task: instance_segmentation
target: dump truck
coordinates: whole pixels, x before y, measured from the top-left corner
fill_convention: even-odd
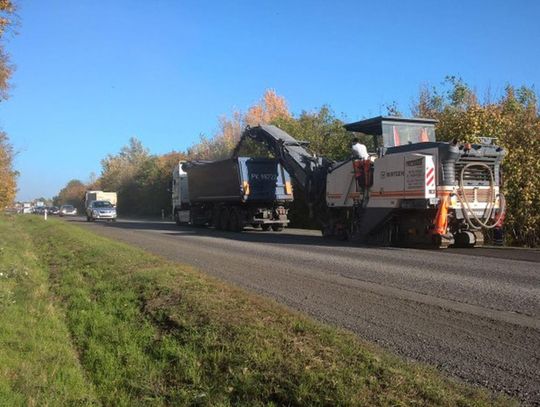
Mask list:
[[[174,168],[172,186],[172,203],[174,220],[178,225],[185,224],[200,226],[213,226],[218,229],[238,232],[249,226],[266,230],[280,231],[289,224],[288,207],[294,198],[290,176],[280,163],[276,159],[263,158],[237,157],[218,161],[195,161],[181,162]]]
[[[501,226],[505,211],[505,200],[501,188],[501,165],[506,152],[491,138],[482,136],[477,143],[460,142],[456,139],[448,142],[435,141],[435,120],[429,119],[380,116],[344,125],[347,130],[373,138],[374,149],[368,159],[359,160],[352,157],[339,162],[313,154],[308,149],[308,143],[297,140],[276,126],[264,125],[246,128],[232,156],[236,156],[245,142],[250,139],[264,144],[290,174],[298,193],[303,193],[311,217],[319,223],[323,236],[382,245],[445,247],[452,246],[474,247],[483,244],[483,231]]]

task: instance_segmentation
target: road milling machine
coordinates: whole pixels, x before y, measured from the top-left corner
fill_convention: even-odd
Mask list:
[[[376,151],[370,152],[370,159],[362,160],[352,158],[338,162],[309,153],[307,142],[297,140],[276,126],[264,125],[246,128],[233,154],[237,156],[247,138],[263,143],[288,171],[297,189],[304,194],[311,215],[320,225],[324,237],[356,240],[370,244],[445,248],[449,245],[471,247],[483,244],[483,231],[500,226],[504,217],[505,201],[501,190],[501,163],[505,153],[491,138],[481,138],[479,144],[435,141],[435,120],[429,119],[378,116],[374,118],[345,125],[346,130],[373,137]]]

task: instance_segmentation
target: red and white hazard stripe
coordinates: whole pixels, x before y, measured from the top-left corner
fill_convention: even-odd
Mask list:
[[[426,186],[429,187],[435,187],[435,171],[433,167],[432,167],[428,169],[426,175]]]

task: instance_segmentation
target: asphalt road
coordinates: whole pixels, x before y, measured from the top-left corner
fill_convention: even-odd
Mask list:
[[[529,405],[540,405],[540,251],[512,249],[479,249],[434,251],[392,248],[363,247],[326,241],[317,232],[291,229],[281,233],[252,230],[241,234],[191,227],[178,227],[171,223],[144,221],[119,221],[115,223],[87,223],[80,219],[69,220],[112,238],[130,243],[172,260],[193,265],[208,274],[269,297],[323,321],[352,330],[362,338],[371,341],[404,357],[430,364],[451,375],[470,383],[506,393]]]

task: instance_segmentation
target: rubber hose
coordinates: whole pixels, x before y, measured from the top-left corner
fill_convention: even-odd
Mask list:
[[[462,206],[464,216],[467,222],[472,229],[477,230],[481,229],[483,227],[487,229],[491,229],[497,226],[504,213],[506,204],[504,196],[501,191],[499,194],[499,216],[492,224],[488,224],[496,204],[497,197],[495,195],[495,185],[493,172],[487,164],[481,163],[469,163],[463,167],[460,174],[459,191],[463,196],[463,200],[458,192],[457,196]],[[464,184],[464,174],[466,169],[474,166],[483,167],[487,169],[490,176],[490,189],[489,204],[484,212],[485,221],[481,220],[471,208],[471,206],[465,193]],[[472,214],[472,220],[469,216],[469,213]],[[478,223],[476,225],[473,221],[473,219]]]

